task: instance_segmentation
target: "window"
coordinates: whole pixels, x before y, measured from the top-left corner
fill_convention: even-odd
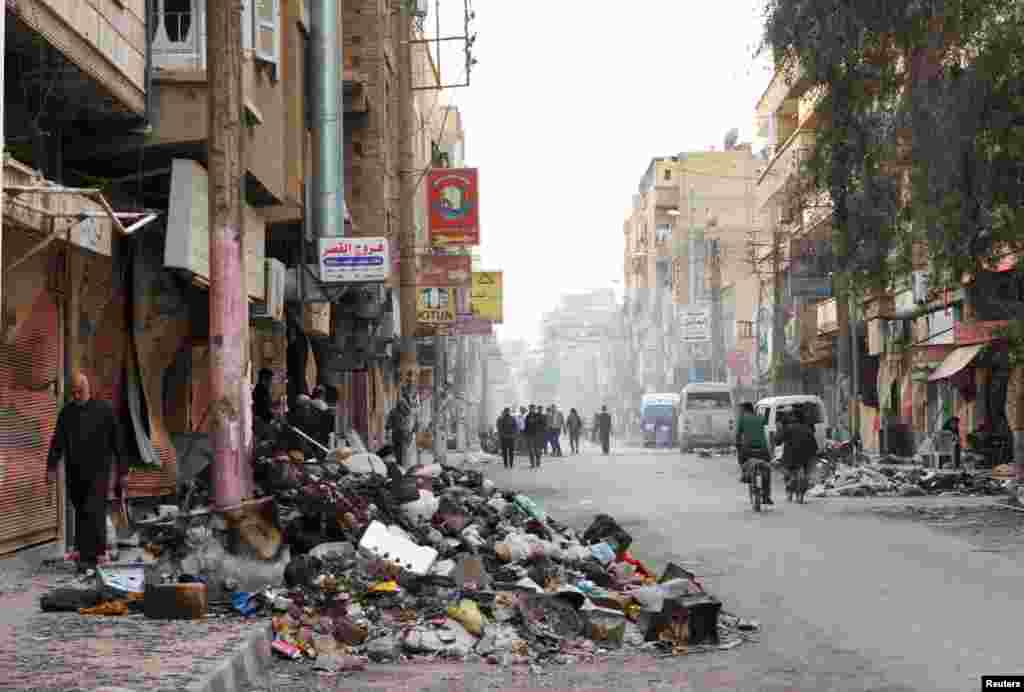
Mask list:
[[[672,178],[672,171],[669,167],[664,170],[664,180],[669,182]]]
[[[279,61],[280,47],[280,0],[253,0],[253,40],[255,56],[259,60],[277,66]]]
[[[154,66],[164,68],[205,69],[205,0],[154,0],[152,7],[151,26],[151,36]]]
[[[732,405],[732,398],[729,392],[696,392],[687,394],[687,410],[720,410],[731,409]]]

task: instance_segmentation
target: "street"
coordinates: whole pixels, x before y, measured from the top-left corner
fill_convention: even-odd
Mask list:
[[[1024,611],[1014,589],[1024,576],[1024,552],[1019,529],[1002,532],[997,548],[985,543],[985,531],[952,532],[931,526],[905,511],[906,506],[983,508],[988,501],[969,498],[851,499],[810,500],[803,506],[785,503],[778,477],[773,485],[777,504],[759,515],[752,513],[732,456],[681,455],[678,450],[614,449],[609,458],[588,443],[579,457],[546,458],[540,471],[532,471],[523,457],[511,471],[492,463],[484,472],[500,486],[525,492],[561,521],[583,529],[597,512],[611,513],[634,537],[633,554],[659,571],[669,560],[693,565],[709,589],[723,600],[725,610],[761,622],[760,641],[733,650],[644,663],[547,669],[541,676],[528,671],[481,666],[406,666],[402,674],[375,669],[335,681],[319,680],[304,666],[276,664],[273,689],[284,692],[312,689],[617,689],[864,690],[881,691],[979,689],[981,674],[1023,672],[1024,662],[1016,636]],[[1024,527],[1024,515],[1008,510],[984,510],[1012,523]]]

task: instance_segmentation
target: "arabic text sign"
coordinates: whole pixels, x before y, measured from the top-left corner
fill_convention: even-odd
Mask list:
[[[479,204],[478,173],[477,169],[463,168],[465,169],[432,169],[427,176],[427,197],[430,239],[432,245],[479,245]]]
[[[469,288],[471,283],[471,266],[472,258],[467,255],[435,255],[423,257],[423,265],[417,275],[417,285],[422,286],[444,286]]]
[[[455,289],[448,287],[419,287],[417,302],[417,321],[426,324],[441,324],[454,322],[456,317],[454,293]]]
[[[493,334],[493,323],[489,321],[473,318],[457,321],[453,329],[453,336],[489,336]]]
[[[682,341],[688,343],[711,341],[711,336],[711,311],[709,307],[686,307],[681,312]]]
[[[502,323],[503,319],[502,286],[502,272],[476,272],[472,274],[471,306],[473,316],[479,319],[485,320],[498,324]]]
[[[319,258],[320,280],[325,283],[342,283],[383,282],[388,278],[390,271],[388,240],[384,238],[359,238],[344,237],[340,238],[319,238]]]

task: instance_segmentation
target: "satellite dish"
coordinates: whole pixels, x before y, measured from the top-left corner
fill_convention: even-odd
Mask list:
[[[732,128],[725,134],[724,141],[724,151],[732,150],[736,145],[739,135],[739,128]]]

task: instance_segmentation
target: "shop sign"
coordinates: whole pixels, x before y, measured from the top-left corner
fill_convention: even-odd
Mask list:
[[[449,287],[421,287],[418,292],[417,305],[417,322],[431,324],[442,324],[455,322],[456,318],[454,289]]]
[[[354,283],[385,282],[389,277],[390,269],[388,239],[384,238],[319,238],[319,269],[321,282],[328,284],[337,283]]]
[[[452,332],[452,336],[489,336],[493,334],[493,324],[488,321],[475,318],[470,318],[466,320],[459,320],[453,325]]]
[[[428,172],[426,183],[430,241],[432,246],[477,246],[480,241],[479,208],[478,170],[473,168],[460,169],[433,169]]]
[[[476,318],[499,324],[503,323],[503,275],[501,271],[493,272],[472,272],[472,287],[470,299],[470,306],[472,314]]]
[[[188,159],[172,159],[171,184],[164,255],[164,267],[187,270],[207,284],[210,280],[209,239],[210,228],[209,211],[209,183],[207,170],[196,161]],[[243,219],[245,258],[246,286],[249,297],[261,301],[266,301],[265,241],[265,222],[255,209],[243,203]]]
[[[954,326],[955,341],[957,345],[967,345],[985,343],[992,341],[995,337],[995,332],[1005,327],[1010,323],[1007,321],[977,321],[979,322],[963,323],[958,322]]]
[[[680,320],[682,331],[682,341],[686,343],[705,342],[711,342],[711,308],[702,306],[688,306],[681,311]]]
[[[469,288],[471,284],[471,266],[472,258],[467,255],[434,255],[422,257],[423,265],[417,275],[417,285],[422,286],[436,286]]]

